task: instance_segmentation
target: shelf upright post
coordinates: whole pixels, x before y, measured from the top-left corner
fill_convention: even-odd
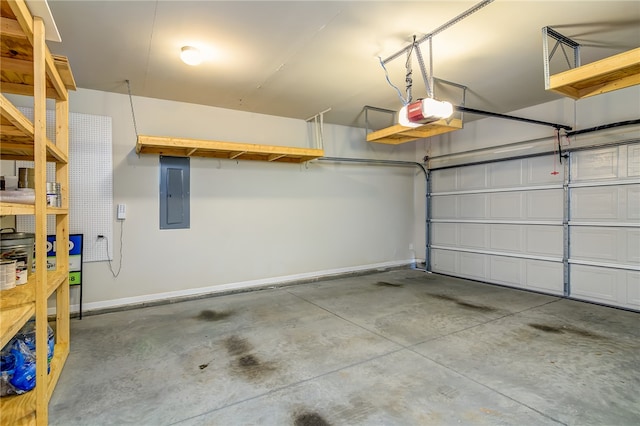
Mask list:
[[[56,215],[56,239],[58,246],[56,253],[56,260],[57,270],[67,271],[64,282],[58,288],[56,294],[56,346],[68,353],[70,338],[70,320],[69,309],[70,297],[68,268],[69,262],[69,252],[67,248],[69,243],[68,187],[69,173],[69,166],[68,162],[56,162],[56,180],[61,186],[61,201],[60,205],[66,213]],[[56,101],[55,119],[56,123],[56,146],[63,152],[68,153],[69,135],[68,125],[69,115],[68,99]]]
[[[34,157],[35,179],[35,249],[38,254],[35,258],[36,276],[35,298],[36,326],[36,425],[48,425],[48,400],[47,396],[48,386],[47,363],[47,287],[46,238],[47,234],[46,187],[46,156],[47,152],[46,137],[46,66],[45,62],[46,50],[44,21],[39,17],[33,17],[33,26],[34,106]]]

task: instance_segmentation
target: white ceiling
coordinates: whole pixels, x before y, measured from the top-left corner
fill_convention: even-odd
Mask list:
[[[325,122],[364,127],[363,107],[367,105],[396,110],[403,106],[396,92],[387,82],[377,56],[385,58],[408,45],[414,36],[420,38],[475,5],[477,1],[95,1],[48,0],[62,39],[62,43],[48,42],[52,53],[68,56],[78,87],[112,92],[127,93],[125,80],[129,80],[134,95],[193,103],[295,118],[305,119],[329,108]],[[542,40],[542,27],[549,26],[582,44],[582,62],[586,63],[640,46],[640,1],[530,1],[497,0],[433,37],[433,70],[436,77],[467,86],[466,106],[492,112],[507,112],[555,99],[560,96],[544,91]],[[209,53],[210,57],[198,68],[183,64],[177,55],[183,45],[194,45]],[[406,56],[402,56],[388,64],[391,81],[404,92]],[[413,98],[425,97],[427,93],[414,55]],[[421,49],[428,63],[429,43],[422,43]],[[437,93],[440,97],[459,96],[461,92]],[[479,118],[467,115],[464,120]],[[459,105],[461,99],[450,99]]]

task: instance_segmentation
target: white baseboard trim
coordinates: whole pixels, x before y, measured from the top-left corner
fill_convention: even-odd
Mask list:
[[[382,270],[395,267],[409,266],[415,263],[414,259],[399,261],[393,261],[361,266],[349,267],[269,278],[231,283],[198,288],[167,292],[115,299],[104,301],[83,303],[83,313],[94,311],[106,310],[155,302],[169,301],[177,299],[232,292],[283,284],[288,284],[299,281],[327,278],[333,276],[368,271]],[[71,313],[79,313],[79,304],[70,305]],[[49,308],[49,315],[55,315],[55,308]]]

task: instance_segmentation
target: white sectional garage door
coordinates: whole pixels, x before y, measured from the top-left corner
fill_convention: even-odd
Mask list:
[[[569,168],[555,163],[552,155],[435,170],[430,175],[430,263],[431,271],[467,278],[559,295],[636,310],[640,310],[640,143],[635,143],[571,152]]]
[[[570,253],[570,297],[640,310],[640,144],[636,144],[573,152],[571,159],[570,202]]]
[[[560,295],[564,293],[563,244],[564,193],[563,186],[563,167],[558,164],[559,174],[554,174],[554,156],[542,156],[529,158],[431,171],[431,189],[430,258],[432,271],[452,275]]]

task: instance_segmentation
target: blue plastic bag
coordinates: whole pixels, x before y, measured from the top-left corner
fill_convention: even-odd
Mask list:
[[[5,347],[0,352],[0,396],[25,393],[35,388],[36,372],[35,333],[35,321],[31,320],[26,324]],[[53,330],[48,326],[47,356],[48,360],[48,372],[50,369],[50,363],[53,356],[55,340],[54,339]]]

